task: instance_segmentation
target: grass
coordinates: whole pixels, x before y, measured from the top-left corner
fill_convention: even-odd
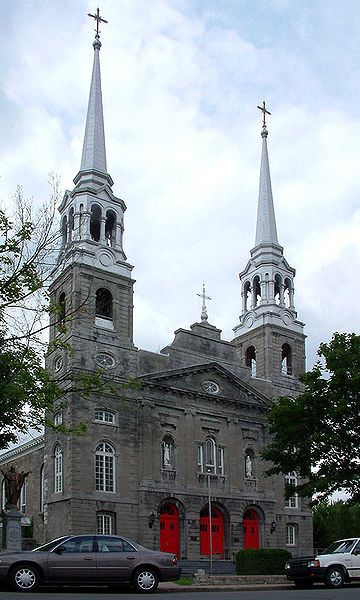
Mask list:
[[[192,577],[181,577],[180,579],[176,580],[176,582],[178,585],[187,586],[192,585]]]

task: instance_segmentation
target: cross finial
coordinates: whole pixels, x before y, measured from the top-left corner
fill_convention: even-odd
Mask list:
[[[100,12],[98,7],[97,10],[95,14],[88,13],[88,16],[95,19],[96,23],[96,37],[98,38],[100,33],[99,26],[100,22],[108,23],[108,21],[104,19],[100,16]]]
[[[212,298],[208,296],[206,296],[205,288],[205,284],[203,282],[203,289],[201,294],[199,293],[197,293],[198,296],[202,298],[202,304],[201,321],[203,322],[207,322],[208,318],[208,317],[205,300],[211,300]]]
[[[266,109],[265,100],[263,100],[263,105],[261,106],[257,106],[257,107],[263,114],[263,127],[265,130],[266,126],[266,115],[271,115],[271,113]]]

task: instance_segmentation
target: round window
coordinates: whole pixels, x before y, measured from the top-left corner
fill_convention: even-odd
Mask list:
[[[59,372],[61,369],[63,365],[63,358],[60,356],[59,356],[55,358],[54,363],[54,368],[55,372]]]
[[[220,389],[218,384],[216,382],[212,381],[204,381],[202,385],[204,391],[210,394],[216,394],[218,393]]]
[[[98,353],[95,358],[96,364],[102,368],[111,368],[115,366],[115,361],[114,357],[108,354],[104,353]]]

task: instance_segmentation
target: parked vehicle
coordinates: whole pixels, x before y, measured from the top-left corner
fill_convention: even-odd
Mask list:
[[[7,582],[13,589],[23,592],[35,591],[41,584],[113,584],[129,582],[137,592],[150,593],[157,589],[159,581],[167,581],[179,579],[181,571],[175,555],[148,549],[123,537],[102,535],[79,535],[62,537],[29,551],[0,553],[0,581]]]
[[[360,578],[360,537],[355,538],[349,538],[336,541],[320,554],[316,556],[302,557],[291,559],[285,564],[285,572],[288,580],[292,580],[297,588],[309,587],[315,582],[322,582],[328,587],[335,588],[339,588],[343,586],[345,582],[350,582]]]

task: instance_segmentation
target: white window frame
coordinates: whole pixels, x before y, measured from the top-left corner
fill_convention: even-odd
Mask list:
[[[43,464],[40,470],[40,504],[39,509],[40,507],[40,512],[44,512],[44,508],[45,500],[44,502],[45,494],[45,479],[44,470],[44,466]]]
[[[95,409],[94,414],[94,421],[109,425],[114,425],[115,423],[115,413],[111,411],[109,411],[105,409]]]
[[[27,489],[26,480],[24,480],[24,482],[21,488],[19,502],[19,509],[21,513],[25,514],[26,512],[26,503]]]
[[[104,512],[98,512],[96,516],[97,522],[97,535],[115,535],[114,522],[114,515],[110,513]]]
[[[288,508],[292,508],[297,509],[299,504],[298,499],[298,494],[295,493],[294,495],[289,498],[285,500],[285,507]],[[287,485],[285,484],[297,485],[297,480],[298,480],[297,476],[295,472],[291,472],[286,475],[284,479],[284,484]]]
[[[63,423],[63,414],[62,409],[54,414],[54,424],[55,426],[62,425]]]
[[[54,493],[61,493],[63,489],[63,457],[61,445],[57,443],[54,449]]]
[[[6,508],[6,502],[5,485],[5,477],[2,481],[1,488],[1,506],[2,510],[5,510]]]
[[[218,445],[213,437],[209,437],[202,443],[198,443],[197,448],[197,465],[199,474],[200,473],[218,475],[224,475],[225,470],[224,457],[224,447]]]
[[[115,493],[115,451],[112,445],[107,442],[101,442],[96,446],[95,453],[95,491]]]
[[[297,526],[293,524],[287,524],[286,527],[286,546],[295,547],[297,544]]]

